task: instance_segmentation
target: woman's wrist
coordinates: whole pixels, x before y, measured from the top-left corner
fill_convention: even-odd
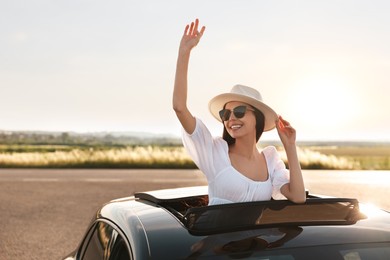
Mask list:
[[[295,141],[290,141],[292,142],[282,142],[283,146],[284,146],[285,150],[290,149],[296,150],[296,145]]]
[[[189,55],[192,49],[192,48],[184,46],[180,46],[179,51],[179,55]]]
[[[290,157],[288,156],[292,157],[291,156],[297,157],[297,149],[295,144],[291,144],[289,145],[284,145],[284,148],[287,156]]]

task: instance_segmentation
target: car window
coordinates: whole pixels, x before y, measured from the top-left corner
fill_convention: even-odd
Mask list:
[[[128,248],[124,239],[113,227],[108,224],[104,222],[99,222],[93,227],[92,233],[83,253],[82,254],[82,260],[127,260],[131,259]]]

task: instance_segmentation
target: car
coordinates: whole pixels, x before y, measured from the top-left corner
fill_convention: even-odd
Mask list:
[[[236,203],[208,206],[207,186],[198,186],[136,193],[130,197],[114,200],[102,206],[94,216],[80,244],[75,251],[64,259],[69,260],[85,260],[172,259],[314,259],[390,259],[390,212],[362,204],[352,198],[336,198],[307,194],[307,201],[302,204],[296,204],[287,200],[276,200]]]

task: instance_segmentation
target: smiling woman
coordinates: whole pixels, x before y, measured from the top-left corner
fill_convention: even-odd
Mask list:
[[[304,184],[296,148],[296,132],[289,122],[278,116],[274,110],[265,103],[259,91],[253,88],[238,84],[234,85],[230,92],[217,95],[209,101],[209,111],[216,119],[223,124],[224,132],[223,137],[214,137],[201,119],[193,116],[187,105],[188,79],[187,79],[190,56],[192,50],[199,42],[205,31],[205,26],[200,27],[198,18],[195,21],[185,27],[180,44],[177,62],[172,101],[173,108],[183,128],[183,144],[194,162],[207,178],[210,196],[208,204],[212,205],[239,202],[286,198],[296,203],[302,203],[306,200]],[[288,159],[289,169],[287,170],[275,147],[269,146],[260,151],[256,145],[263,132],[271,130],[275,127],[282,143]]]

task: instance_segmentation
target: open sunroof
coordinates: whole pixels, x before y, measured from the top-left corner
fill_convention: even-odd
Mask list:
[[[364,217],[359,210],[359,202],[355,199],[342,199],[338,198],[324,199],[316,198],[314,199],[309,199],[303,204],[295,204],[286,200],[239,203],[202,207],[188,209],[183,218],[185,227],[192,233],[201,235],[206,234],[211,234],[267,227],[321,225],[346,225],[353,224]]]
[[[199,235],[204,235],[254,229],[266,227],[295,226],[320,225],[346,225],[353,224],[366,217],[359,211],[359,203],[356,199],[342,198],[308,198],[304,204],[296,204],[287,200],[276,200],[226,204],[207,206],[208,199],[207,194],[201,195],[199,189],[188,190],[184,197],[177,194],[179,193],[160,192],[161,198],[159,198],[159,193],[141,193],[135,194],[135,198],[146,200],[154,203],[168,210],[175,215],[192,234]]]

